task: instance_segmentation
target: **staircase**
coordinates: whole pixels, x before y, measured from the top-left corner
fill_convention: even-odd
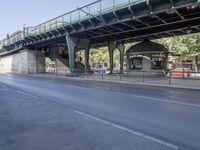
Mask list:
[[[56,73],[59,75],[65,75],[70,73],[70,70],[68,66],[69,66],[69,64],[68,59],[63,57],[59,55],[58,54],[56,61]]]
[[[58,55],[56,61],[56,73],[59,75],[65,75],[70,74],[69,64],[69,60],[66,56],[60,55]],[[76,62],[75,64],[75,68],[74,73],[79,73],[77,74],[82,73],[83,73],[85,69],[85,66],[80,62]]]

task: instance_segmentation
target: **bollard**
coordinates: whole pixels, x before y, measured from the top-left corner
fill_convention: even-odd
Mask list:
[[[169,71],[169,85],[171,85],[171,71]]]
[[[82,74],[82,78],[84,78],[85,71],[83,69],[81,73]]]
[[[89,72],[87,70],[86,73],[87,78],[89,78]]]
[[[145,82],[145,78],[144,77],[145,74],[144,69],[142,73],[143,79],[143,84]]]

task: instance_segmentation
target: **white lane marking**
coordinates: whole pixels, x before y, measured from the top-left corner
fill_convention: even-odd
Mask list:
[[[6,86],[7,85],[1,84],[0,85],[1,87],[5,88]]]
[[[17,91],[17,92],[24,95],[37,99],[40,98],[36,96],[22,91],[20,90]]]
[[[85,87],[73,85],[65,85],[65,87],[69,87],[67,88],[71,87],[80,89],[91,90],[92,88]]]
[[[149,100],[153,101],[162,102],[176,104],[188,106],[196,107],[200,107],[200,105],[198,104],[193,104],[185,102],[171,101],[173,100],[162,99],[150,97],[143,96],[137,95],[131,95],[132,97],[139,98],[144,101],[149,101]]]
[[[111,88],[107,87],[103,88],[106,90],[111,90]]]
[[[109,121],[104,120],[102,119],[89,114],[75,110],[73,111],[78,114],[87,118],[93,119],[94,120],[105,124],[110,126],[124,131],[134,135],[139,136],[146,139],[162,145],[172,149],[176,149],[177,150],[179,147],[173,144],[162,140],[151,136],[144,133],[140,132],[124,127],[120,125],[115,124]]]

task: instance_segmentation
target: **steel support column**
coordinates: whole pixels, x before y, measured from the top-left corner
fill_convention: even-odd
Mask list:
[[[89,40],[83,40],[85,55],[85,73],[89,73],[87,72],[91,69],[90,68],[89,65],[90,67],[89,62],[89,57],[90,47]]]
[[[124,58],[124,54],[125,48],[124,44],[117,44],[117,48],[120,52],[120,71],[121,75],[123,72]]]
[[[53,60],[55,64],[55,74],[57,74],[57,52],[58,48],[57,45],[52,48]]]
[[[72,73],[75,69],[75,60],[76,48],[80,49],[84,49],[85,53],[85,71],[89,71],[89,55],[90,45],[90,41],[87,39],[83,39],[72,37],[68,34],[67,34],[66,38],[68,47],[69,59],[69,64],[70,70]]]
[[[116,44],[114,43],[109,43],[108,45],[109,53],[110,67],[110,72],[112,75],[113,71],[113,52],[116,47]]]
[[[109,43],[108,47],[109,51],[110,66],[110,72],[112,75],[113,71],[113,53],[115,49],[118,49],[120,53],[120,73],[123,73],[123,69],[124,59],[124,54],[125,46],[123,44],[113,43]]]
[[[71,72],[74,72],[75,68],[75,49],[76,45],[75,42],[72,37],[68,34],[67,33],[66,39],[68,48],[69,60],[69,67]]]
[[[37,47],[35,51],[36,61],[36,74],[39,74],[38,69],[38,62],[39,64],[38,56],[38,52]]]

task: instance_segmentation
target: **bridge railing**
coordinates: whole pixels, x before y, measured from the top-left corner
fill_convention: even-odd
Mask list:
[[[9,45],[9,43],[8,39],[3,39],[2,41],[2,45],[3,47]]]
[[[21,32],[20,32],[13,36],[9,38],[9,44],[12,44],[24,39],[24,34],[22,30]]]
[[[61,28],[74,23],[81,22],[90,18],[93,18],[94,16],[98,16],[102,14],[106,13],[110,11],[111,12],[125,6],[130,5],[134,3],[137,3],[142,2],[147,0],[98,0],[98,1],[91,3],[83,7],[79,8],[78,8],[75,10],[65,14],[57,17],[46,22],[41,24],[34,27],[30,27],[24,28],[24,31],[17,34],[9,38],[7,38],[1,41],[0,49],[5,46],[12,44],[24,39],[26,37],[28,37],[40,35],[53,30]]]
[[[125,6],[131,4],[141,2],[146,0],[103,0],[99,0],[97,1],[80,8],[78,8],[75,10],[65,14],[53,19],[34,27],[29,27],[25,29],[25,36],[35,36],[40,35],[49,31],[50,31],[73,24],[73,23],[82,22],[82,21],[99,15],[106,12],[116,10],[114,9],[119,9],[119,7]]]
[[[3,44],[1,40],[0,41],[0,51],[3,47]]]
[[[0,40],[0,49],[3,49],[3,47],[8,46],[12,44],[16,43],[24,39],[24,34],[22,30],[21,32],[17,33],[16,34],[11,36],[12,37],[7,37],[7,38],[2,40],[1,42]]]
[[[0,54],[4,52],[4,46],[10,45],[9,44],[7,39],[4,39],[0,41]]]
[[[30,27],[25,29],[25,35],[28,36],[36,36],[49,31],[63,27],[67,25],[69,25],[73,23],[78,22],[82,20],[87,19],[90,17],[91,17],[90,14],[97,15],[97,13],[100,14],[101,7],[100,6],[100,1],[98,1],[93,3],[78,9],[70,12],[58,17],[48,21],[44,23],[34,27]]]

